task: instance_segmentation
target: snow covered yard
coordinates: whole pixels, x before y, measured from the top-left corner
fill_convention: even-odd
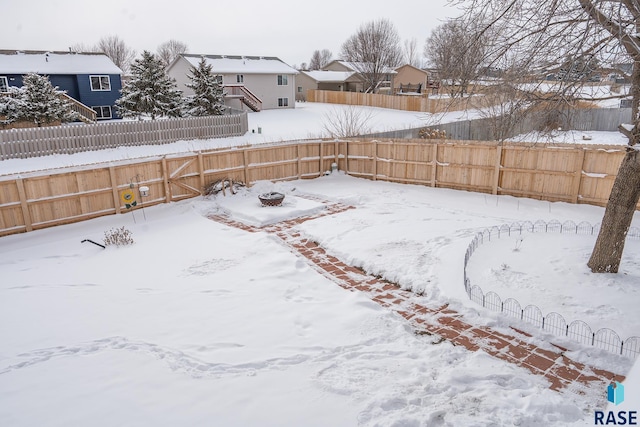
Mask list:
[[[508,330],[506,319],[468,302],[462,282],[462,260],[472,235],[486,227],[525,220],[550,219],[599,222],[603,211],[599,207],[546,202],[363,180],[339,174],[317,179],[279,183],[260,182],[243,194],[207,199],[200,198],[145,209],[146,221],[139,211],[107,218],[0,238],[0,425],[23,426],[113,425],[338,426],[398,426],[469,425],[572,426],[593,425],[593,410],[606,408],[606,389],[550,391],[548,380],[480,351],[470,352],[436,336],[416,335],[403,318],[369,300],[364,294],[346,291],[313,269],[270,234],[250,233],[206,219],[207,215],[227,213],[235,220],[258,225],[322,211],[322,207],[294,196],[308,194],[356,207],[297,225],[295,230],[343,261],[419,292],[415,300],[435,305],[448,302],[471,322]],[[562,245],[540,239],[525,239],[520,252],[532,262],[515,265],[510,246],[494,249],[495,257],[478,252],[479,270],[495,268],[490,262],[507,263],[521,275],[537,276],[530,284],[549,283],[561,276],[586,280],[586,274]],[[635,263],[627,262],[621,275],[602,277],[606,284],[586,283],[612,290],[596,297],[572,300],[581,316],[603,305],[622,308],[606,325],[615,329],[623,322],[638,335],[639,311],[626,312],[624,300],[637,300],[636,289],[640,273]],[[598,350],[560,341],[572,359],[624,374],[633,362]],[[104,250],[81,240],[101,241],[105,230],[124,226],[132,231],[135,245]],[[260,208],[256,194],[273,190],[287,194],[283,208]],[[627,400],[615,410],[640,408],[636,371],[626,382]],[[548,298],[553,289],[540,289],[526,298],[545,297],[537,304],[562,313],[558,299]],[[535,262],[542,253],[555,262],[553,268]],[[534,336],[537,345],[550,345]]]

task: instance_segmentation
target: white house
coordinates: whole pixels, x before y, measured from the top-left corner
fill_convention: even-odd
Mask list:
[[[191,82],[189,78],[191,67],[197,68],[202,57],[211,66],[213,73],[218,76],[225,89],[225,105],[238,109],[248,108],[254,111],[259,111],[263,109],[295,108],[295,99],[296,91],[295,77],[299,72],[276,57],[238,56],[182,54],[173,61],[167,68],[168,75],[176,80],[179,89],[183,91],[185,95],[190,95],[194,92],[185,85]]]

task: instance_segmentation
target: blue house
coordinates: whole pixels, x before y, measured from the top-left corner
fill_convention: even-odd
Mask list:
[[[30,51],[16,51],[0,50],[0,92],[6,92],[9,87],[23,87],[23,76],[31,72],[48,77],[53,86],[66,93],[69,97],[95,111],[97,120],[103,120],[118,118],[115,101],[119,98],[122,87],[122,71],[104,53],[82,53],[60,52]]]

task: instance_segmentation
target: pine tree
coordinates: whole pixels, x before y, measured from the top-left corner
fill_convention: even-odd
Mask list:
[[[155,55],[147,51],[143,51],[142,58],[135,60],[131,67],[131,79],[123,86],[121,98],[116,101],[121,117],[136,117],[140,119],[142,115],[147,114],[154,120],[162,116],[177,117],[181,116],[182,100],[181,91],[178,91],[176,81],[168,76],[162,63]]]
[[[15,119],[19,119],[31,121],[40,126],[57,122],[66,122],[75,120],[77,116],[73,111],[65,100],[61,98],[57,87],[53,87],[47,77],[33,73],[29,73],[23,77],[23,86],[20,96],[15,105],[18,109],[13,112]]]
[[[9,123],[14,122],[20,119],[25,106],[24,101],[24,89],[16,87],[9,87],[5,96],[0,96],[0,116],[4,122]]]
[[[185,106],[186,114],[192,116],[223,115],[225,110],[223,89],[212,71],[212,66],[207,64],[203,57],[197,67],[192,67],[188,76],[191,82],[185,85],[194,90],[194,95],[187,98]]]

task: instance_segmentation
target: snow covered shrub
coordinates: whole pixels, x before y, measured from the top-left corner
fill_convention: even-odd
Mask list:
[[[134,243],[131,232],[123,227],[119,228],[113,228],[105,232],[104,245],[107,246],[112,245],[119,246],[130,245]]]

